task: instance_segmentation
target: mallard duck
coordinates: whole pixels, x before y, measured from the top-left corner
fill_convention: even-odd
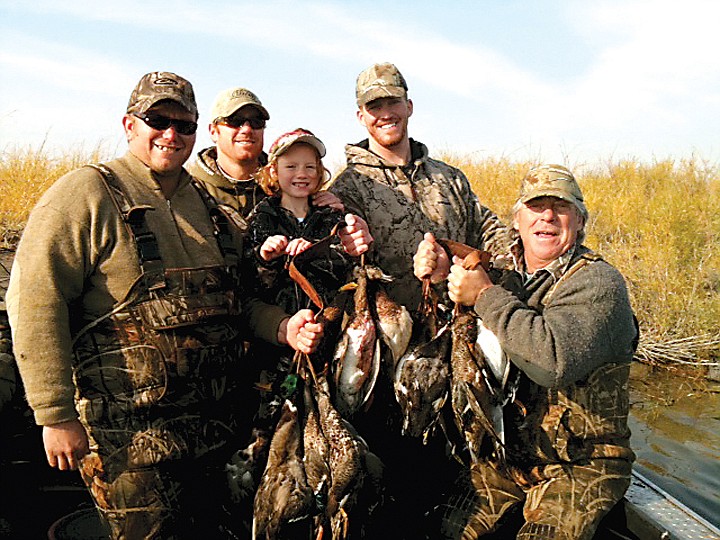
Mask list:
[[[326,514],[330,521],[333,539],[345,539],[348,535],[350,517],[360,497],[368,476],[370,492],[377,490],[382,474],[382,463],[370,450],[365,442],[350,423],[342,417],[332,404],[329,385],[325,376],[321,375],[317,380],[316,395],[321,426],[329,447],[329,460],[331,479],[329,484]],[[369,504],[368,491],[366,489],[364,504]],[[368,508],[361,508],[363,512]]]
[[[255,496],[252,535],[253,540],[264,539],[268,540],[287,537],[307,537],[312,527],[311,516],[315,508],[312,489],[308,485],[303,460],[303,447],[298,417],[298,410],[290,400],[285,400],[282,407],[281,415],[271,441],[267,465]]]
[[[429,279],[423,281],[423,299],[419,312],[419,319],[415,327],[411,342],[406,353],[400,357],[395,369],[393,385],[396,398],[403,414],[403,434],[415,437],[422,437],[426,440],[440,417],[440,413],[447,399],[449,370],[448,357],[450,342],[447,325],[438,328],[436,299],[432,296]]]
[[[352,313],[344,319],[341,337],[337,345],[333,359],[335,400],[339,412],[344,416],[349,417],[359,410],[369,399],[375,386],[381,365],[380,346],[376,324],[371,312],[368,297],[368,282],[367,271],[363,265],[356,269],[356,286],[353,298],[354,302]]]
[[[391,354],[389,370],[394,371],[400,358],[406,351],[410,341],[413,327],[413,320],[405,306],[398,304],[391,299],[382,284],[392,280],[391,276],[385,275],[379,267],[367,266],[367,274],[372,286],[372,297],[374,301],[374,309],[381,337]]]

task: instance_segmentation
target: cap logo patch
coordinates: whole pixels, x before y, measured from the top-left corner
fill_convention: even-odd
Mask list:
[[[237,99],[238,98],[242,98],[250,100],[255,100],[257,99],[255,95],[245,89],[237,89],[232,92],[231,98]]]
[[[163,86],[177,86],[178,82],[170,78],[159,78],[155,80],[153,84]]]

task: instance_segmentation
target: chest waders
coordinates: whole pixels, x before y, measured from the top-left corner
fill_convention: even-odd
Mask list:
[[[137,248],[141,274],[122,301],[109,313],[87,324],[74,337],[73,349],[77,407],[82,421],[89,433],[92,453],[83,460],[81,472],[98,506],[110,523],[114,537],[124,538],[130,530],[140,531],[163,530],[162,521],[169,515],[176,521],[178,504],[173,498],[185,479],[181,476],[196,473],[175,464],[193,462],[224,446],[236,433],[233,399],[243,349],[239,329],[238,274],[239,253],[233,242],[228,221],[209,197],[201,193],[212,217],[216,239],[225,260],[225,266],[172,269],[164,267],[155,235],[147,226],[145,214],[152,207],[133,204],[110,169],[100,164],[98,169]],[[147,472],[168,468],[179,473],[158,481],[159,474]],[[134,530],[124,515],[125,511],[136,520]]]
[[[508,463],[501,463],[491,458],[481,459],[471,465],[470,471],[460,477],[442,516],[442,525],[446,538],[461,539],[477,538],[496,530],[503,517],[516,505],[522,507],[522,525],[515,536],[519,540],[590,540],[603,516],[621,499],[630,482],[631,465],[634,455],[628,444],[629,433],[626,423],[629,408],[627,386],[629,364],[610,363],[598,368],[585,379],[562,389],[542,387],[525,378],[518,392],[527,412],[513,414],[506,432],[512,435],[507,447]],[[591,251],[580,258],[548,289],[541,301],[541,306],[546,306],[560,284],[589,264],[602,259]],[[513,519],[521,519],[518,511]]]

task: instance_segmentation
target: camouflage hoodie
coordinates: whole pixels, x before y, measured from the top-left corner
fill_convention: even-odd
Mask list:
[[[417,309],[421,296],[421,283],[413,274],[413,256],[425,232],[431,232],[438,238],[447,238],[499,254],[507,253],[513,235],[490,210],[480,204],[466,177],[460,170],[440,161],[430,158],[426,146],[411,139],[411,162],[404,167],[389,163],[370,151],[368,140],[346,147],[347,165],[335,178],[330,188],[345,204],[347,211],[357,214],[367,221],[374,239],[373,256],[376,264],[395,278],[387,290],[394,300],[407,306],[412,313]]]
[[[213,146],[199,152],[195,161],[187,166],[188,172],[198,180],[219,203],[229,205],[246,218],[256,205],[267,196],[254,179],[246,180],[236,180],[231,178],[222,171],[217,163],[217,148]],[[263,152],[260,157],[260,166],[264,166],[267,162],[267,155]]]

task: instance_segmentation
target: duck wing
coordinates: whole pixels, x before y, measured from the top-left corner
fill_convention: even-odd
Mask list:
[[[391,371],[395,371],[398,361],[407,350],[412,335],[413,323],[412,317],[406,307],[395,302],[391,299],[380,283],[374,287],[374,303],[377,321],[381,337],[391,354]]]

